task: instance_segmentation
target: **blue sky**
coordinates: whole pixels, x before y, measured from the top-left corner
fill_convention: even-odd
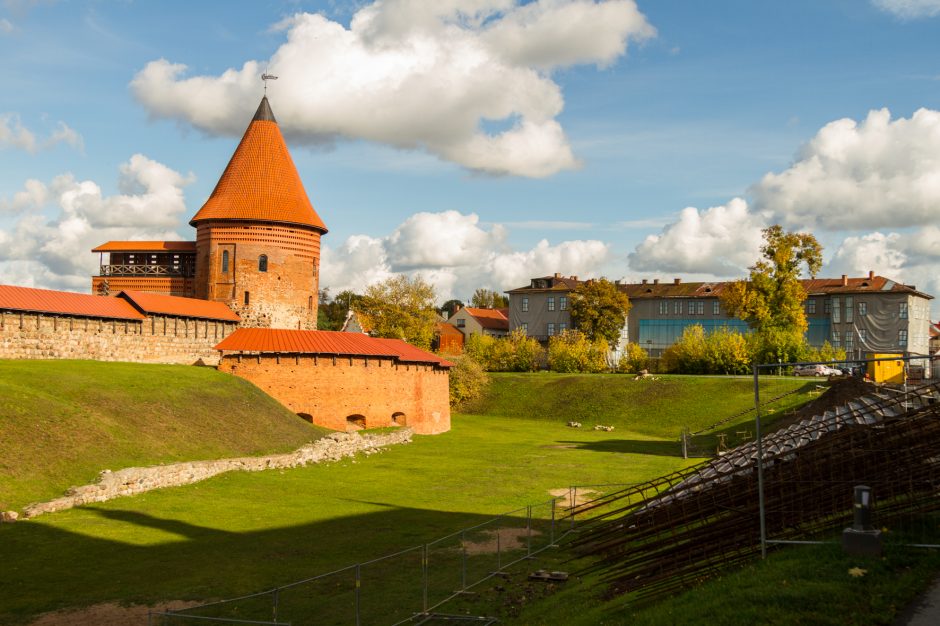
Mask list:
[[[270,100],[311,198],[329,228],[322,276],[334,291],[400,272],[418,273],[435,283],[442,297],[468,297],[476,286],[508,289],[550,272],[634,279],[645,277],[733,278],[755,258],[760,228],[774,222],[815,233],[826,247],[827,274],[876,271],[939,293],[940,139],[940,111],[940,4],[931,0],[731,1],[630,0],[513,2],[509,0],[346,2],[59,2],[6,1],[0,11],[0,282],[86,291],[97,259],[86,251],[100,239],[194,236],[186,223],[212,190],[263,92],[258,69],[269,67],[281,77],[269,87]],[[473,57],[472,70],[454,67]]]

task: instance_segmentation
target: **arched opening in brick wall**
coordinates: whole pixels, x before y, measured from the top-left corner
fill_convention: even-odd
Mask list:
[[[297,414],[300,418],[309,423],[313,424],[313,416],[307,413],[302,413],[302,412]]]
[[[403,426],[407,426],[407,421],[406,414],[400,411],[392,414],[391,420],[393,425]]]
[[[358,430],[366,428],[366,416],[359,414],[354,414],[346,417],[347,431],[352,430]]]

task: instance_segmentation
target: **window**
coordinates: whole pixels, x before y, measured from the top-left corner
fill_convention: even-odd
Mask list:
[[[845,296],[845,323],[853,323],[854,300],[852,296]]]
[[[248,291],[244,291],[244,306],[248,306],[250,302],[250,295]]]
[[[833,298],[832,303],[832,309],[831,314],[833,323],[841,323],[841,302],[839,298]]]
[[[840,332],[837,330],[833,330],[832,333],[832,346],[835,347],[839,347],[840,345]]]
[[[696,313],[696,303],[695,301],[691,301],[689,302],[688,313],[690,315],[695,315]]]
[[[458,328],[464,328],[465,326],[465,319],[461,318],[457,318],[455,326]]]
[[[563,322],[559,324],[559,334],[561,334],[565,332],[567,328],[567,324]]]
[[[674,314],[678,315],[683,313],[682,312],[682,302],[678,300],[674,302]]]
[[[520,326],[525,334],[528,335],[528,327],[527,323],[522,323]]]
[[[908,319],[908,303],[899,303],[899,319]]]
[[[816,313],[816,299],[808,299],[806,302],[806,314],[812,315]]]
[[[314,259],[313,268],[313,276],[317,278],[318,272],[318,261]]]
[[[858,315],[861,316],[866,316],[867,314],[867,303],[865,302],[859,302],[858,305]]]
[[[563,311],[567,310],[567,297],[565,296],[560,296],[559,299],[559,308],[562,312]]]
[[[547,299],[547,307],[548,311],[554,311],[555,309],[555,300],[554,296],[549,296]]]
[[[865,329],[858,329],[858,331],[860,343],[864,344],[867,340],[867,330]]]
[[[266,255],[263,254],[259,256],[258,267],[258,272],[267,272],[268,268],[268,259]]]
[[[715,315],[720,315],[720,301],[718,300],[714,300],[713,303],[712,310],[712,314]]]
[[[908,337],[908,331],[903,329],[898,331],[898,342],[899,346],[906,346]]]
[[[696,302],[697,314],[699,315],[703,315],[704,313],[704,302],[702,301],[698,301]]]
[[[528,297],[524,297],[522,298],[521,307],[521,311],[524,312],[528,312],[529,310],[529,304]]]
[[[548,336],[553,336],[555,333],[555,324],[553,323],[548,323],[547,326],[547,332]]]
[[[664,300],[659,302],[659,311],[660,315],[667,315],[668,313],[668,302]]]
[[[829,315],[831,311],[831,301],[829,300],[825,300],[824,303],[824,314]]]
[[[222,254],[221,267],[221,273],[229,273],[229,250],[224,250]]]
[[[308,299],[308,310],[312,310],[313,306],[313,296],[309,296]]]
[[[850,330],[845,333],[845,346],[846,353],[854,349],[854,333]]]

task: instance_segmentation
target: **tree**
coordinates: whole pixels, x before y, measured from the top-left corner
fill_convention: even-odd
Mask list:
[[[463,302],[457,299],[447,300],[440,309],[441,314],[449,318],[454,315],[455,312],[465,306]]]
[[[479,363],[469,356],[465,355],[454,359],[456,365],[450,370],[449,381],[450,406],[455,408],[479,398],[483,393],[489,382],[489,378]]]
[[[508,306],[508,298],[493,290],[489,290],[485,288],[477,288],[474,293],[471,300],[471,306],[478,308],[502,308]]]
[[[756,332],[761,345],[756,356],[762,362],[781,360],[788,361],[799,358],[806,348],[803,336],[808,326],[803,306],[807,294],[798,279],[804,266],[811,277],[815,277],[822,264],[822,248],[814,236],[808,233],[788,233],[778,224],[763,230],[764,244],[761,249],[762,258],[750,269],[749,279],[734,282],[721,294],[721,302],[727,311],[748,323]]]
[[[434,288],[419,277],[410,279],[402,274],[369,286],[356,308],[364,325],[368,327],[372,336],[402,339],[411,344],[424,349],[430,349],[438,314],[434,305],[435,295]]]
[[[544,351],[536,340],[527,336],[524,330],[517,328],[506,337],[497,339],[491,336],[479,334],[472,334],[467,338],[464,348],[464,353],[475,360],[487,371],[533,371],[537,370],[542,361]]]
[[[617,365],[617,371],[623,373],[637,373],[644,369],[646,369],[649,361],[649,356],[647,351],[639,345],[631,342],[624,347],[623,353]]]
[[[606,371],[608,367],[606,356],[609,348],[607,341],[602,337],[592,340],[579,331],[565,331],[560,334],[552,336],[549,341],[548,354],[548,366],[550,370],[563,373],[580,372],[590,372],[594,373]]]
[[[320,290],[319,295],[318,317],[317,330],[341,330],[350,307],[354,308],[362,300],[362,296],[348,290],[342,291],[331,299],[328,287]]]
[[[592,340],[602,338],[615,348],[618,343],[631,306],[630,299],[613,283],[604,278],[584,282],[571,293],[570,299],[571,317],[577,329]]]

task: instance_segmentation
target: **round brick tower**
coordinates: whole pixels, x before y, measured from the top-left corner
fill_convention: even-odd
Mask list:
[[[320,236],[328,231],[308,198],[268,102],[265,96],[210,197],[189,223],[197,229],[195,290],[197,297],[226,303],[242,317],[242,326],[296,329],[315,329],[317,318],[320,248]]]

